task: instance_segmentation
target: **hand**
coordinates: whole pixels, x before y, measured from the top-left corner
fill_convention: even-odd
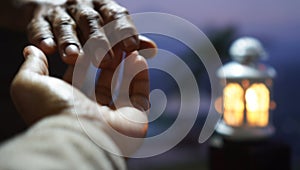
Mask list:
[[[44,54],[38,49],[32,46],[24,48],[25,61],[14,79],[11,88],[11,95],[17,109],[28,124],[32,124],[41,119],[48,116],[62,114],[75,115],[74,108],[76,108],[76,113],[80,118],[90,119],[99,123],[99,124],[107,122],[111,127],[125,135],[137,137],[142,137],[146,134],[147,128],[147,116],[145,110],[149,109],[149,86],[148,71],[144,70],[135,76],[130,85],[130,99],[133,106],[125,105],[116,109],[108,104],[109,100],[111,100],[110,88],[110,84],[112,77],[113,68],[103,69],[96,88],[97,90],[96,94],[97,100],[100,104],[91,100],[78,90],[62,80],[49,76],[47,60]],[[144,68],[148,68],[145,59],[135,53],[129,62],[127,63],[126,68],[132,68],[133,65]],[[131,72],[125,70],[123,76],[125,80],[129,75],[125,74]],[[103,116],[98,116],[100,112]],[[74,100],[74,96],[76,96],[76,100]]]
[[[58,50],[64,62],[68,64],[74,64],[79,54],[82,50],[83,44],[89,39],[94,38],[99,40],[99,45],[109,53],[105,54],[107,58],[113,58],[115,55],[113,50],[111,50],[116,40],[123,40],[117,44],[124,52],[132,52],[136,50],[149,48],[153,49],[152,52],[147,51],[147,54],[141,54],[145,57],[150,57],[155,55],[156,46],[154,42],[142,36],[138,36],[136,29],[126,9],[122,7],[112,0],[61,0],[57,1],[47,0],[18,0],[24,3],[24,8],[29,6],[33,14],[31,14],[32,19],[28,25],[28,37],[31,42],[47,54],[50,54]],[[100,28],[105,25],[112,22],[110,26],[104,30]]]

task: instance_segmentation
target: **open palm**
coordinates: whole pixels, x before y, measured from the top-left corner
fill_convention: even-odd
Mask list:
[[[100,123],[108,123],[112,128],[125,135],[137,137],[142,137],[146,134],[147,128],[147,118],[146,111],[149,107],[149,86],[148,71],[145,70],[136,75],[131,81],[130,86],[129,96],[131,103],[126,102],[116,109],[115,106],[110,104],[112,99],[110,92],[111,82],[114,71],[116,67],[112,63],[112,67],[104,69],[103,70],[97,84],[96,91],[97,102],[91,100],[78,90],[65,81],[49,76],[47,60],[44,54],[38,49],[32,46],[24,48],[25,63],[24,62],[14,80],[11,87],[11,92],[12,98],[18,110],[28,124],[32,124],[45,117],[59,114],[76,115],[82,118],[97,121]],[[134,53],[128,63],[127,68],[131,68],[133,65],[148,68],[145,59],[136,53]],[[126,73],[131,73],[124,71],[124,80],[127,76]],[[70,78],[71,75],[66,75],[65,78]],[[76,100],[74,100],[74,96],[76,96]],[[100,112],[102,116],[98,116]]]

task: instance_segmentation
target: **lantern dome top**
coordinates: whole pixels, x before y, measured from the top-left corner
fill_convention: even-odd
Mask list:
[[[260,59],[266,58],[268,56],[267,55],[262,45],[259,40],[256,39],[251,37],[242,37],[233,42],[233,43],[230,48],[229,52],[233,60],[243,64],[247,64],[252,63]]]
[[[219,78],[236,79],[246,78],[251,79],[259,79],[274,78],[276,75],[276,71],[271,67],[258,62],[256,61],[267,56],[265,51],[261,43],[257,39],[250,37],[242,37],[233,42],[230,48],[230,55],[234,61],[230,62],[226,64],[218,70],[217,74]]]

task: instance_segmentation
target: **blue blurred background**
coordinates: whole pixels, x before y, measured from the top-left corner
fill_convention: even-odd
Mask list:
[[[264,62],[273,66],[277,72],[277,76],[274,85],[274,99],[277,104],[276,110],[272,111],[273,117],[273,122],[276,128],[276,136],[289,144],[292,149],[292,163],[293,169],[299,169],[300,155],[300,111],[299,107],[300,97],[300,79],[299,75],[300,71],[300,1],[296,0],[278,1],[280,0],[254,0],[250,1],[230,0],[225,1],[221,0],[204,0],[200,1],[190,0],[182,1],[166,0],[138,1],[140,0],[122,1],[118,1],[127,8],[131,13],[150,12],[160,12],[172,14],[186,19],[195,25],[207,35],[215,46],[225,64],[228,60],[228,47],[233,40],[242,36],[252,36],[258,38],[263,44],[269,55],[268,60]],[[199,113],[198,119],[195,126],[185,140],[172,150],[164,154],[154,157],[145,159],[138,161],[133,159],[128,162],[131,169],[190,169],[207,168],[207,143],[201,144],[197,144],[197,139],[206,117],[205,113]],[[174,40],[166,37],[154,35],[147,35],[157,42],[159,48],[168,50],[183,58],[183,59],[192,69],[199,81],[202,101],[200,111],[204,112],[207,107],[209,96],[210,86],[208,82],[208,78],[200,61],[195,62],[195,58],[189,49]],[[169,103],[166,111],[165,116],[150,124],[149,134],[157,134],[166,129],[177,118],[168,113],[176,110],[176,104],[172,105],[172,96]],[[176,96],[176,88],[172,83],[173,80],[156,71],[151,71],[152,88],[162,88],[168,95]],[[173,64],[170,60],[167,64]],[[162,83],[163,80],[168,83]]]

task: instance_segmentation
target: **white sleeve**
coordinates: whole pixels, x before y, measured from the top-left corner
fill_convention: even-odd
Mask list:
[[[0,148],[0,169],[19,170],[40,170],[42,169],[61,170],[122,170],[127,169],[123,158],[106,151],[94,143],[100,143],[110,147],[113,151],[118,151],[118,149],[112,140],[97,125],[90,120],[85,119],[81,119],[84,123],[85,127],[96,139],[91,140],[84,132],[77,118],[67,115],[60,115],[43,119],[24,133],[2,144]]]

